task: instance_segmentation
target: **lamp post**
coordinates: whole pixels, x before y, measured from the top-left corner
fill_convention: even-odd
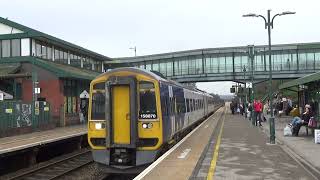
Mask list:
[[[253,108],[254,94],[255,90],[254,89],[254,58],[255,56],[254,51],[255,53],[254,49],[254,45],[250,46],[249,47],[249,52],[251,71],[251,94],[250,98],[252,110],[250,115],[250,119],[253,126],[255,125],[254,117],[253,116]]]
[[[268,10],[267,13],[267,18],[264,17],[264,16],[251,13],[249,14],[243,15],[243,17],[262,17],[265,22],[265,29],[268,29],[268,36],[269,62],[269,95],[270,107],[271,115],[269,119],[270,127],[270,144],[275,144],[275,131],[274,118],[274,114],[272,104],[272,70],[271,51],[271,28],[273,28],[273,22],[275,18],[275,17],[284,15],[295,14],[295,12],[286,11],[286,12],[279,13],[273,16],[271,20],[270,15],[271,10]]]
[[[246,108],[247,98],[247,92],[246,88],[247,90],[246,85],[246,68],[244,64],[243,68],[244,76],[244,87],[245,97],[244,104],[245,118],[247,118],[247,112]]]
[[[136,57],[136,46],[130,48],[128,49],[134,50],[135,54]]]

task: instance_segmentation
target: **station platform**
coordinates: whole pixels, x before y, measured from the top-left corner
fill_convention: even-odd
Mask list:
[[[77,125],[65,127],[59,127],[54,129],[26,134],[15,136],[0,138],[0,155],[3,154],[20,150],[45,144],[46,144],[62,140],[87,134],[87,128],[86,124],[81,124],[83,125]]]
[[[177,144],[158,159],[145,170],[136,177],[135,179],[172,179],[187,179],[191,176],[193,171],[197,165],[197,163],[200,158],[203,151],[206,147],[216,126],[217,126],[218,120],[223,114],[225,110],[225,107],[219,109],[211,116],[205,121],[190,133],[192,135],[188,135],[184,138]]]
[[[205,121],[188,137],[187,136],[134,179],[238,179],[291,179],[316,179],[318,178],[311,174],[302,165],[282,148],[280,144],[270,145],[268,136],[259,128],[250,124],[252,123],[240,115],[232,115],[227,108],[220,108],[217,112]]]
[[[317,155],[320,154],[320,144],[315,144],[314,135],[311,129],[309,129],[309,133],[306,132],[306,127],[301,127],[299,132],[299,136],[284,136],[284,129],[291,121],[294,117],[287,116],[281,117],[275,117],[275,134],[277,143],[280,144],[288,150],[286,151],[292,151],[295,155],[295,157],[301,161],[304,165],[308,167],[308,169],[320,179],[320,156]],[[265,122],[263,127],[261,129],[266,135],[270,135],[270,129],[269,122]],[[268,115],[267,119],[270,117]]]

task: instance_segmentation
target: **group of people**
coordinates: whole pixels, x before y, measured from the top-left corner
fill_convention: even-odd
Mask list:
[[[294,116],[293,120],[288,125],[292,130],[292,135],[298,136],[299,131],[301,126],[310,126],[309,121],[314,121],[314,113],[318,107],[315,107],[317,103],[313,101],[310,102],[310,104],[306,104],[303,113],[299,113],[298,107],[294,108],[292,101],[290,97],[282,97],[278,96],[277,98],[273,99],[272,104],[273,109],[274,107],[274,115],[280,116],[283,114]],[[270,114],[270,103],[269,99],[266,103],[262,103],[258,98],[251,103],[250,102],[246,104],[237,102],[235,100],[231,102],[230,107],[232,114],[238,113],[242,115],[245,114],[247,118],[247,114],[252,118],[256,126],[262,126],[261,123],[266,121],[266,117],[269,112]]]
[[[245,107],[244,103],[240,103],[235,100],[233,100],[230,104],[230,109],[232,113],[232,114],[236,114],[235,113],[243,115],[243,114],[245,111],[244,107]]]
[[[261,122],[266,121],[266,115],[268,111],[269,107],[268,102],[264,104],[260,101],[262,100],[254,100],[253,104],[249,103],[246,104],[246,105],[243,103],[239,103],[236,101],[232,101],[230,104],[230,109],[232,113],[233,114],[237,113],[242,115],[245,114],[245,115],[249,114],[250,118],[251,116],[255,122],[255,125],[258,126],[262,126]],[[247,107],[246,109],[244,108]]]
[[[274,114],[280,116],[284,114],[287,115],[289,115],[290,111],[294,108],[293,107],[292,101],[290,97],[285,97],[277,96],[279,97],[275,98],[273,104],[275,105],[275,109]]]

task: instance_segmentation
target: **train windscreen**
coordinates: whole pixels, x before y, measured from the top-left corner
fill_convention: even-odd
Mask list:
[[[92,95],[92,104],[91,115],[91,119],[96,120],[104,120],[105,118],[105,92],[104,83],[99,83],[95,85],[94,84],[94,89]]]
[[[156,99],[154,85],[152,82],[142,81],[139,84],[139,93],[140,99],[139,97],[140,103],[139,118],[142,119],[155,119],[157,118],[156,103]]]

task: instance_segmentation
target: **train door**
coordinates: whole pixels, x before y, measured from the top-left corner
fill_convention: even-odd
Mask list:
[[[137,98],[137,82],[136,78],[132,77],[126,77],[110,76],[106,83],[106,132],[107,134],[106,139],[106,143],[108,147],[115,148],[135,148],[137,139]]]
[[[174,135],[175,131],[175,121],[176,107],[176,103],[175,99],[173,95],[173,90],[172,86],[168,86],[169,94],[170,103],[171,111],[170,117],[171,127],[171,136]]]
[[[130,97],[129,95],[130,91],[130,87],[127,85],[119,85],[121,86],[116,86],[112,87],[112,110],[113,128],[114,132],[113,137],[113,142],[117,144],[130,144]]]
[[[203,94],[202,103],[202,105],[204,116],[208,115],[207,114],[205,106],[205,102],[206,98],[205,94]]]

